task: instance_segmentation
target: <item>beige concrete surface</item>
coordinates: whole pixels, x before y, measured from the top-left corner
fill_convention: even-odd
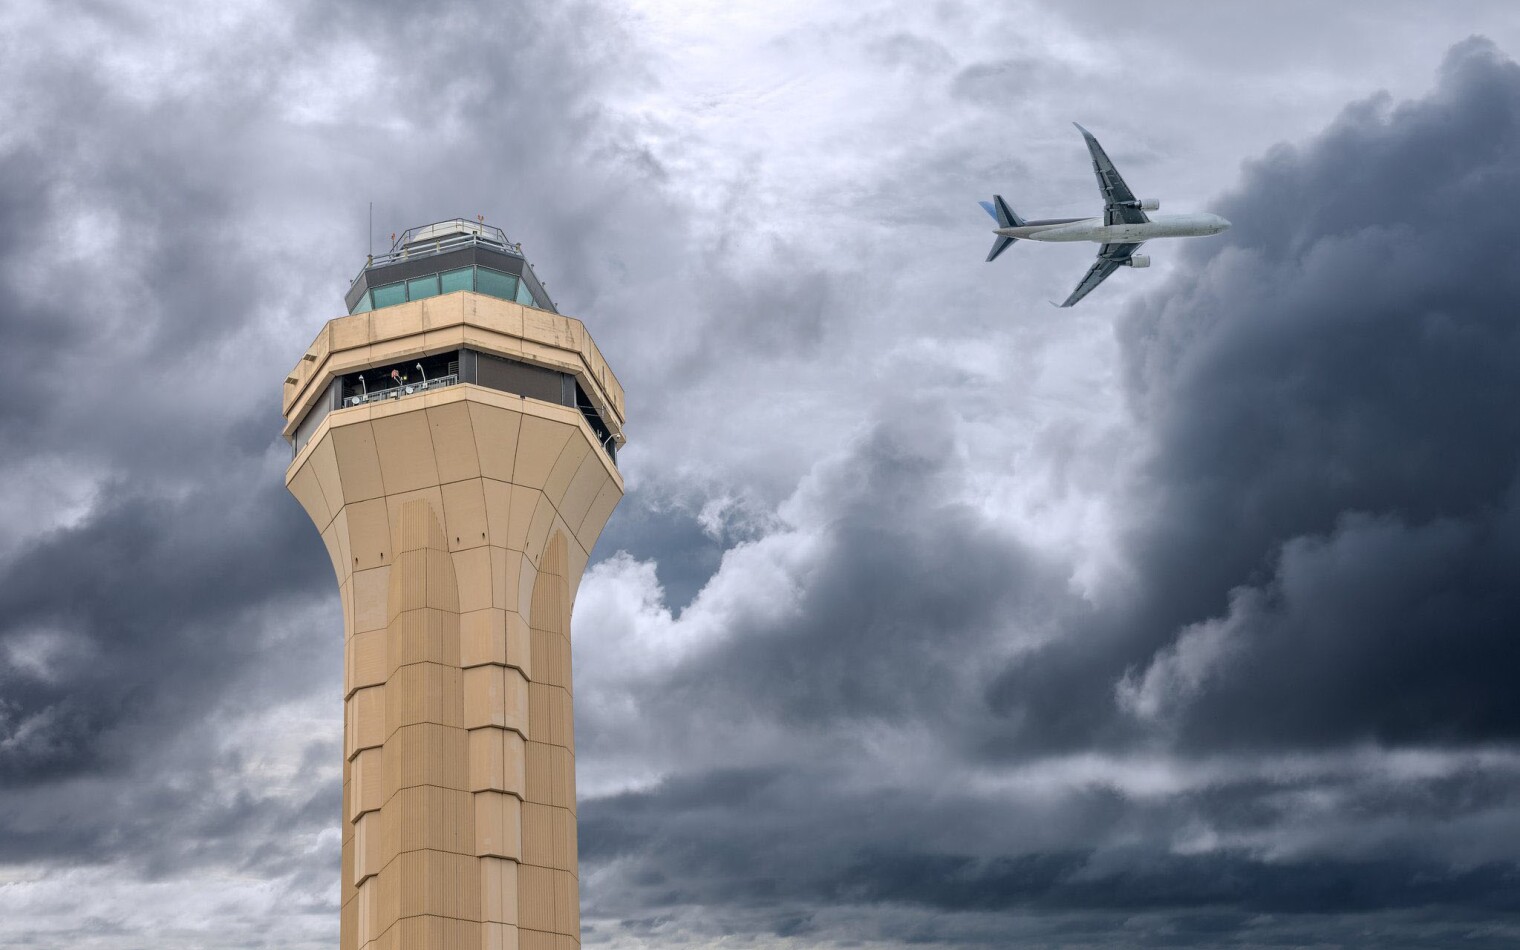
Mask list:
[[[577,410],[473,385],[457,385],[376,405],[339,409],[324,419],[287,471],[287,485],[319,530],[333,565],[344,612],[344,764],[341,947],[439,950],[579,947],[570,625],[573,594],[593,546],[623,491],[622,479]],[[623,393],[579,321],[472,294],[454,294],[329,322],[286,385],[287,435],[334,375],[425,352],[440,341],[523,358],[575,373],[616,431],[621,427]]]

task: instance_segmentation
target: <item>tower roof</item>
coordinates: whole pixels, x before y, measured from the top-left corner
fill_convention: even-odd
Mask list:
[[[455,218],[407,229],[396,238],[389,252],[370,258],[351,284],[344,300],[350,313],[357,313],[462,288],[502,297],[554,313],[559,312],[523,254],[520,243],[511,242],[502,229],[477,221]]]

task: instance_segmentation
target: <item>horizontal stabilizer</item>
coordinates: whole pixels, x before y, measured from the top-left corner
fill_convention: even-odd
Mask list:
[[[985,261],[990,262],[1002,253],[1006,248],[1018,239],[999,235],[995,240]]]

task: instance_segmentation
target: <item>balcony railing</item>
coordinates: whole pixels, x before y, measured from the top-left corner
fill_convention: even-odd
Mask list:
[[[405,382],[397,385],[349,394],[343,399],[342,408],[347,408],[389,399],[396,399],[438,388],[457,384],[460,380],[457,373],[415,382]]]

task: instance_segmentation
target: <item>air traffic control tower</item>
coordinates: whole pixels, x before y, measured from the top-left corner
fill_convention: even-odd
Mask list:
[[[328,321],[283,383],[284,434],[295,448],[286,483],[321,532],[341,589],[345,628],[341,947],[345,950],[571,950],[580,946],[570,632],[571,604],[589,552],[624,490],[615,462],[624,420],[623,391],[580,321],[558,313],[521,252],[499,229],[454,219],[407,231],[387,254],[369,260],[346,294],[348,314]]]

